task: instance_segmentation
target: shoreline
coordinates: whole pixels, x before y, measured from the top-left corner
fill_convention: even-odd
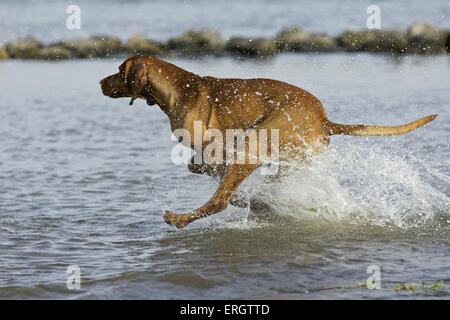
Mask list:
[[[125,42],[116,37],[106,36],[96,36],[64,40],[45,45],[31,37],[10,42],[0,47],[0,60],[13,59],[46,60],[88,59],[93,58],[107,58],[128,55],[157,55],[163,57],[176,57],[229,56],[255,58],[269,58],[281,53],[313,53],[346,52],[388,53],[394,55],[412,54],[425,55],[437,55],[450,53],[450,30],[441,30],[431,25],[419,21],[405,31],[383,30],[345,31],[335,37],[331,37],[323,33],[311,33],[297,27],[283,29],[273,37],[265,38],[233,37],[224,40],[219,33],[210,31],[189,31],[163,42],[159,42],[140,35],[134,35]]]

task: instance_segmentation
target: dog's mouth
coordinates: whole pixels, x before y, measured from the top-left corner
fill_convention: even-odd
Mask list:
[[[112,89],[111,87],[106,84],[101,82],[101,88],[103,95],[107,96],[111,98],[117,98],[125,96],[123,95],[122,95],[120,91],[116,89]]]
[[[130,96],[127,88],[118,81],[116,75],[112,75],[105,78],[100,81],[100,84],[102,92],[105,96],[107,96],[111,98],[118,98]]]
[[[117,84],[111,84],[110,77],[108,77],[100,81],[101,89],[103,94],[111,98],[119,98],[130,97],[131,93],[127,90],[121,86],[119,88]],[[150,93],[146,92],[146,94],[132,97],[129,103],[131,106],[136,98],[141,98],[145,99],[147,104],[150,106],[156,105],[157,104],[156,100]]]
[[[108,94],[106,95],[112,98],[118,98],[125,97],[127,96],[123,94],[116,90],[114,90]]]
[[[112,88],[106,85],[101,85],[101,89],[103,94],[104,95],[111,98],[118,98],[129,97],[130,95],[117,88]]]

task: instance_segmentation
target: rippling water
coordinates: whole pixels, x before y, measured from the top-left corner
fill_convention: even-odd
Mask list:
[[[446,56],[392,58],[388,56],[331,54],[327,55],[281,55],[268,62],[240,61],[231,59],[171,60],[179,65],[202,75],[275,78],[301,86],[321,98],[331,120],[346,123],[401,124],[435,112],[441,116],[423,128],[401,137],[333,137],[330,149],[307,165],[298,164],[286,181],[268,185],[256,175],[241,187],[251,198],[264,200],[271,209],[252,212],[231,207],[225,212],[193,224],[185,230],[179,231],[165,224],[162,218],[163,209],[188,210],[201,205],[212,193],[217,184],[207,177],[190,174],[185,166],[173,165],[170,160],[171,143],[168,121],[160,110],[141,101],[129,108],[126,99],[109,99],[101,95],[98,80],[116,71],[120,60],[71,61],[55,63],[14,61],[0,63],[0,209],[0,298],[381,298],[449,297],[450,273],[450,177],[449,162],[450,58]],[[442,291],[395,292],[394,285],[399,282],[431,283],[442,280],[448,288]],[[367,290],[356,285],[369,277],[366,271],[369,265],[379,265],[382,276],[381,290]],[[66,269],[70,264],[81,267],[81,291],[71,291],[66,288]]]

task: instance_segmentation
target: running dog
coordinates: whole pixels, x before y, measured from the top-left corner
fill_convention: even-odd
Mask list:
[[[381,136],[405,134],[422,126],[435,119],[437,115],[430,115],[410,123],[398,126],[379,126],[338,124],[329,120],[320,101],[310,93],[298,87],[279,81],[268,79],[224,79],[206,76],[199,76],[153,56],[137,56],[126,59],[120,66],[118,73],[109,76],[100,81],[101,88],[104,95],[112,98],[131,97],[130,105],[136,99],[145,99],[148,105],[159,105],[162,111],[168,116],[172,131],[183,128],[193,133],[195,121],[201,121],[203,132],[209,129],[218,129],[225,135],[226,129],[263,129],[270,130],[275,128],[279,130],[279,159],[303,158],[308,147],[314,153],[320,152],[329,144],[331,135]],[[186,213],[177,213],[166,211],[164,218],[167,223],[182,228],[196,220],[225,210],[240,184],[262,164],[259,160],[255,163],[234,164],[224,165],[221,170],[221,182],[216,192],[206,203],[197,209]],[[212,165],[191,163],[188,167],[194,173],[208,173]],[[206,148],[206,143],[201,148]]]

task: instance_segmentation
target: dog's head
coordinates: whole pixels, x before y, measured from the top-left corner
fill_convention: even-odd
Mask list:
[[[138,98],[142,98],[147,100],[147,104],[152,105],[156,103],[150,92],[148,75],[149,63],[144,57],[135,57],[129,58],[120,65],[118,73],[111,75],[101,80],[100,83],[103,94],[109,97],[114,98],[129,97],[131,98],[130,105],[132,105],[134,100]]]

